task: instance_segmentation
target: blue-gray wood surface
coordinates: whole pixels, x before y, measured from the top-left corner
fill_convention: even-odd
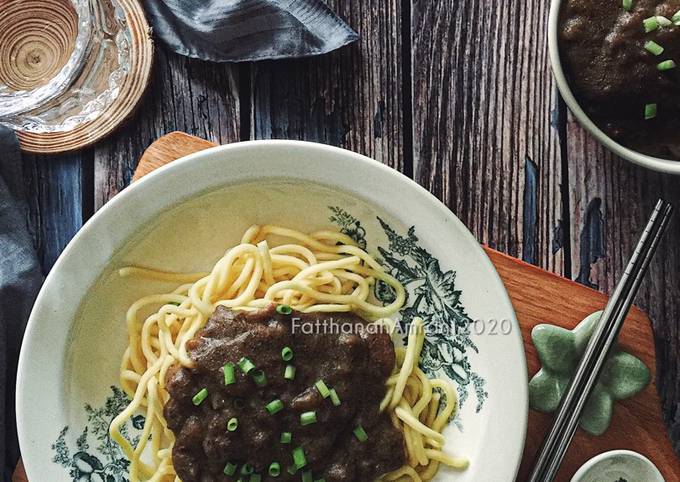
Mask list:
[[[313,140],[338,145],[371,156],[411,176],[445,202],[483,243],[605,292],[610,292],[656,199],[662,195],[680,208],[680,179],[638,169],[606,152],[577,125],[558,96],[548,62],[546,30],[549,1],[541,0],[509,0],[501,3],[482,0],[333,0],[328,2],[361,36],[360,42],[332,54],[314,59],[220,66],[183,58],[158,48],[152,83],[135,115],[108,139],[81,153],[50,157],[26,156],[25,182],[31,199],[29,220],[45,271],[49,270],[62,249],[86,219],[129,182],[141,152],[158,136],[178,129],[220,143],[272,137]],[[665,418],[676,448],[680,453],[680,221],[674,220],[637,301],[654,320],[658,367],[658,382]]]

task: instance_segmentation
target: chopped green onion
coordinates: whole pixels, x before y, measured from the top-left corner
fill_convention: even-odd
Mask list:
[[[249,481],[250,482],[261,482],[261,475],[256,473],[254,473],[250,476]]]
[[[224,384],[226,385],[230,385],[236,382],[235,373],[235,367],[233,363],[228,363],[223,366],[224,379]]]
[[[645,120],[648,120],[653,118],[656,117],[657,113],[657,104],[655,103],[649,103],[651,104],[646,104],[644,110],[644,116]]]
[[[353,431],[354,434],[357,439],[361,442],[365,442],[368,438],[368,436],[364,429],[361,425],[358,425]]]
[[[253,473],[254,472],[254,468],[251,464],[247,463],[246,463],[242,466],[241,470],[241,474],[244,475],[249,475]]]
[[[643,25],[646,33],[652,32],[652,31],[656,30],[659,26],[659,24],[656,17],[650,17],[643,20]]]
[[[676,25],[680,25],[680,10],[679,10],[671,17],[671,21]]]
[[[656,56],[660,55],[664,50],[664,48],[657,43],[653,41],[649,40],[651,41],[648,41],[644,44],[644,48],[649,52]]]
[[[298,470],[294,465],[290,465],[289,467],[288,465],[287,471],[290,475],[294,475],[296,474]]]
[[[257,369],[259,370],[255,370],[252,374],[253,379],[255,382],[257,386],[262,387],[266,385],[267,383],[267,379],[265,374],[263,370]]]
[[[277,477],[279,476],[281,471],[280,464],[277,462],[272,462],[269,467],[268,470],[268,474],[273,477]]]
[[[675,62],[672,60],[666,60],[657,64],[657,69],[660,71],[666,71],[675,68],[676,66]]]
[[[238,365],[242,372],[247,375],[248,374],[254,369],[255,369],[255,366],[251,360],[246,357],[243,357],[239,360]]]
[[[667,18],[663,16],[656,16],[656,19],[659,25],[659,26],[666,27],[672,25],[672,21]]]
[[[286,346],[282,349],[281,353],[282,359],[285,361],[291,361],[294,355],[293,351],[290,347]]]
[[[316,411],[306,411],[308,412],[303,412],[300,416],[301,425],[306,426],[317,422]]]
[[[632,9],[632,0],[622,0],[622,5],[624,10],[629,11]]]
[[[292,454],[294,465],[296,469],[304,468],[307,463],[306,457],[304,451],[302,447],[298,447],[293,450]]]
[[[291,314],[293,310],[289,305],[281,304],[276,307],[276,309],[277,313],[285,315],[287,315]]]
[[[207,388],[203,388],[197,393],[193,396],[192,400],[193,404],[197,406],[201,404],[207,397],[208,396],[208,392]]]
[[[272,401],[266,405],[266,408],[269,413],[273,415],[273,414],[277,413],[283,409],[283,403],[281,400],[277,399]]]
[[[237,429],[238,425],[238,419],[235,417],[233,417],[229,419],[227,423],[227,430],[231,432],[235,431]]]
[[[313,482],[313,476],[311,471],[306,471],[302,473],[302,482]]]
[[[284,378],[288,380],[294,380],[296,375],[296,367],[292,365],[287,365],[284,372]]]
[[[280,442],[283,444],[287,444],[291,443],[292,437],[292,433],[290,432],[283,432],[281,433]]]
[[[341,401],[335,389],[334,388],[330,390],[330,399],[334,406],[339,406],[341,403]]]
[[[231,476],[235,474],[237,467],[237,465],[230,462],[228,462],[225,466],[222,472],[226,475]]]
[[[315,386],[323,398],[327,398],[330,394],[330,390],[329,389],[323,380],[318,380],[315,384]]]

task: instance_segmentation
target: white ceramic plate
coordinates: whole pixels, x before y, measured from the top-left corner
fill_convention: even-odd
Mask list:
[[[680,174],[680,161],[659,158],[643,154],[628,148],[615,141],[602,131],[587,115],[577,101],[570,87],[561,63],[558,40],[559,28],[559,16],[562,0],[552,0],[549,15],[548,36],[549,56],[557,86],[565,102],[580,124],[604,146],[615,154],[637,165],[657,171],[672,174]]]
[[[425,349],[423,368],[458,382],[463,407],[446,432],[448,450],[471,458],[470,468],[462,472],[441,471],[437,480],[500,482],[514,480],[523,449],[527,417],[527,372],[521,335],[509,298],[494,268],[469,231],[444,205],[411,180],[378,162],[344,150],[323,145],[291,141],[258,141],[228,145],[197,153],[157,170],[117,195],[85,225],[61,255],[45,282],[30,318],[21,353],[17,389],[17,412],[21,449],[29,481],[83,481],[126,482],[126,460],[107,434],[108,424],[126,402],[117,385],[119,361],[127,340],[123,316],[129,304],[140,296],[169,288],[160,283],[119,279],[115,269],[131,263],[179,271],[207,270],[226,248],[236,243],[249,224],[274,222],[304,230],[337,227],[366,243],[368,251],[382,259],[389,270],[404,282],[410,294],[403,318],[419,314],[427,320],[439,317],[453,329],[449,336],[431,335]],[[126,428],[133,438],[143,421],[141,415]]]

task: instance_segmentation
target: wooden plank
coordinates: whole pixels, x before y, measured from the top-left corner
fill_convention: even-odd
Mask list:
[[[178,129],[220,143],[237,141],[240,137],[240,103],[238,91],[238,67],[232,64],[216,64],[190,59],[176,55],[159,46],[157,50],[152,81],[142,102],[134,116],[112,136],[96,146],[94,156],[94,206],[96,210],[129,183],[138,159],[149,144],[164,134]]]
[[[549,3],[543,0],[492,2],[484,0],[445,0],[441,1],[411,0],[414,168],[416,180],[445,202],[471,230],[481,242],[560,274],[569,271],[568,252],[562,249],[562,228],[561,155],[558,134],[552,123],[558,105],[547,53],[547,23]]]
[[[348,22],[361,36],[358,42],[325,56],[299,60],[256,63],[252,68],[253,104],[251,138],[283,138],[311,140],[343,147],[367,155],[405,172],[410,172],[410,158],[405,154],[404,143],[409,141],[404,127],[410,118],[403,114],[401,30],[401,0],[367,0],[359,2],[348,0],[333,0],[328,2],[330,7]]]
[[[574,276],[581,282],[605,292],[611,292],[625,265],[657,199],[662,196],[680,210],[680,178],[654,173],[635,166],[613,155],[604,149],[577,124],[570,115],[566,128],[565,144],[569,159],[568,183],[570,187],[570,204],[574,214],[571,220],[571,248],[574,255]],[[678,322],[680,318],[680,306],[677,302],[680,289],[680,251],[676,245],[680,235],[679,211],[675,217],[653,262],[637,301],[649,314],[653,321],[658,364],[657,383],[663,407],[664,417],[676,451],[680,455],[680,328]]]
[[[86,196],[83,180],[88,178],[86,173],[91,165],[91,151],[84,151],[80,153],[51,156],[23,155],[25,186],[29,209],[28,225],[34,240],[34,245],[37,251],[44,273],[48,272],[65,246],[82,225],[83,221],[82,199]]]
[[[539,361],[529,333],[536,324],[548,322],[571,329],[586,316],[604,307],[608,297],[591,289],[513,258],[487,247],[486,251],[506,286],[519,320],[526,352],[529,375],[535,374],[539,368]],[[680,480],[680,466],[676,462],[672,446],[667,437],[660,436],[664,428],[656,387],[653,381],[641,394],[616,405],[611,426],[601,437],[593,437],[579,430],[557,477],[556,482],[566,482],[585,461],[602,451],[624,448],[633,449],[645,455],[658,465],[668,480]],[[157,168],[180,157],[211,147],[213,143],[177,132],[165,136],[152,144],[143,155],[133,178],[137,179]],[[654,375],[656,365],[653,338],[649,319],[637,308],[633,308],[619,339],[622,347],[642,359]],[[551,423],[551,416],[530,411],[526,446],[518,480],[526,480],[539,446]]]

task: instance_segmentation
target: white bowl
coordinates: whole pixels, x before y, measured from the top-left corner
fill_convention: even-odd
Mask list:
[[[560,8],[563,0],[552,0],[549,14],[548,37],[549,54],[553,72],[560,92],[567,105],[578,121],[589,133],[608,149],[617,155],[633,163],[653,170],[671,174],[680,174],[680,161],[658,158],[643,154],[628,148],[613,140],[596,125],[590,119],[580,106],[570,87],[562,67],[559,50],[558,37]]]
[[[60,256],[42,288],[28,323],[20,357],[17,390],[17,413],[20,443],[29,480],[55,482],[77,480],[123,481],[126,463],[117,447],[107,437],[108,424],[126,402],[117,388],[119,360],[126,344],[124,313],[130,303],[142,295],[170,288],[167,284],[118,278],[116,268],[133,263],[175,271],[202,271],[211,266],[226,248],[236,243],[248,224],[274,222],[305,230],[339,226],[365,239],[368,249],[401,275],[410,293],[408,306],[428,319],[446,312],[461,292],[458,312],[464,322],[456,336],[431,336],[423,365],[428,371],[469,383],[460,385],[459,394],[468,396],[458,416],[445,432],[448,450],[471,459],[471,466],[464,472],[441,471],[437,480],[504,482],[515,478],[524,446],[528,408],[527,371],[521,334],[511,303],[496,271],[471,234],[448,209],[420,186],[392,169],[358,154],[324,145],[291,141],[256,141],[228,145],[193,154],[157,170],[121,192],[90,219]],[[131,436],[138,433],[141,417],[127,427]]]
[[[631,482],[635,481],[654,482],[664,482],[664,478],[657,468],[650,460],[638,453],[627,450],[614,450],[597,455],[584,464],[576,473],[571,480],[571,482],[588,482],[611,481],[626,480]]]

